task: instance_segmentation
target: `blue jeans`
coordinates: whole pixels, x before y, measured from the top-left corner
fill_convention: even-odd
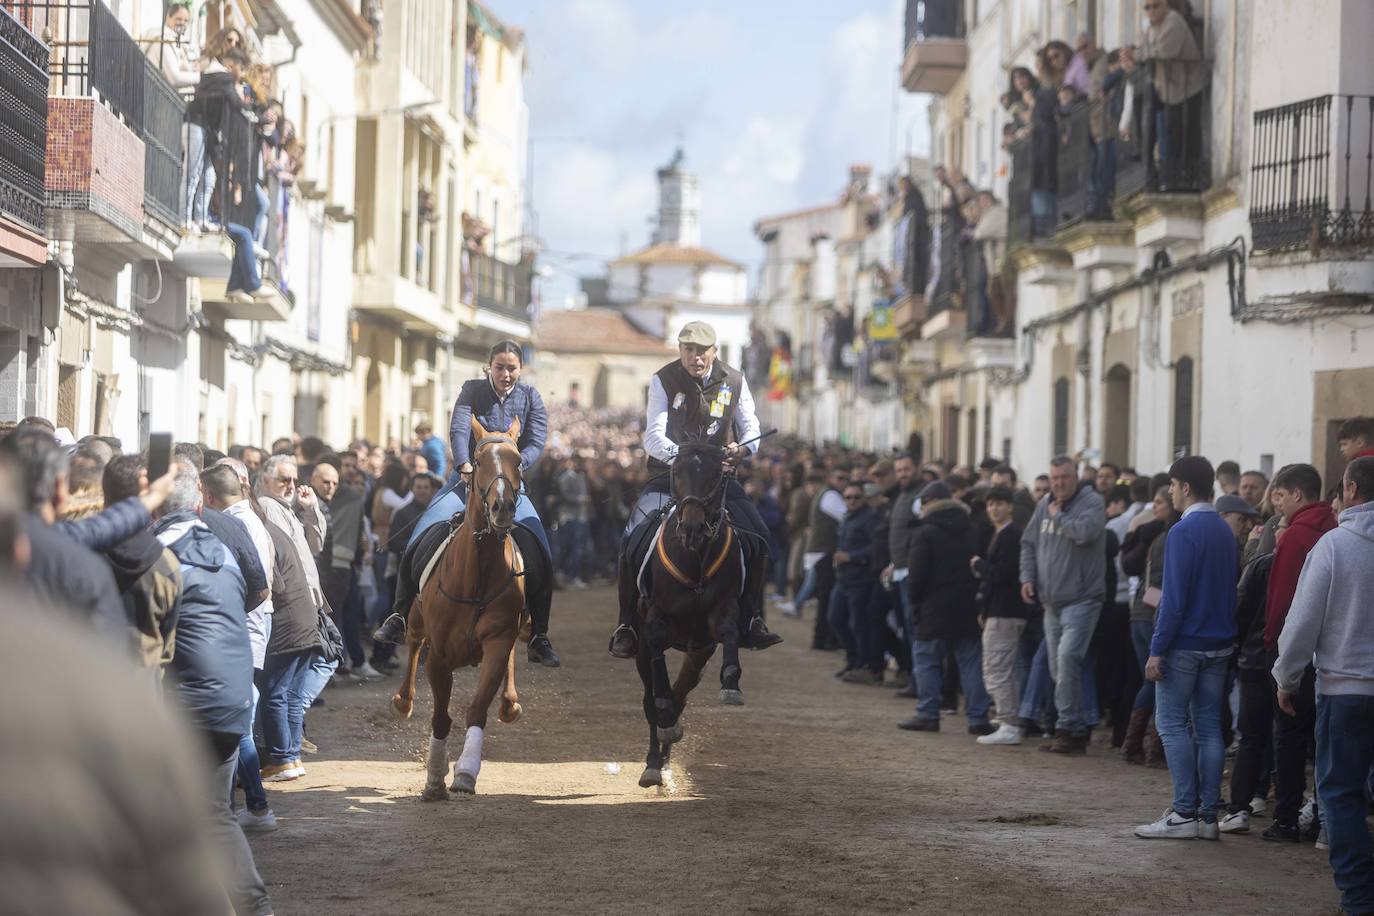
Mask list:
[[[1110,206],[1114,191],[1116,176],[1116,139],[1106,139],[1092,145],[1092,164],[1089,187],[1088,216],[1110,215]]]
[[[940,704],[943,682],[943,663],[947,646],[951,646],[959,669],[960,681],[965,699],[965,710],[969,725],[987,725],[990,700],[983,686],[981,640],[974,637],[952,640],[914,640],[914,670],[917,681],[918,700],[916,714],[918,718],[936,720],[940,719]]]
[[[1033,234],[1039,238],[1053,233],[1055,221],[1055,192],[1046,190],[1031,190],[1031,209]]]
[[[1165,752],[1174,790],[1173,810],[1184,816],[1196,815],[1208,821],[1215,820],[1220,803],[1221,785],[1226,751],[1221,732],[1221,711],[1230,652],[1226,649],[1216,653],[1173,649],[1163,656],[1163,679],[1156,683],[1156,724]]]
[[[1153,635],[1154,625],[1153,620],[1130,620],[1130,627],[1132,644],[1142,677],[1149,657],[1149,650]]]
[[[847,583],[837,583],[832,592],[827,618],[832,631],[841,644],[845,652],[847,669],[871,668],[872,649],[871,644],[876,641],[876,633],[871,633],[868,619],[870,601],[874,584],[866,579]]]
[[[223,228],[233,242],[234,252],[226,290],[251,292],[262,286],[262,279],[258,268],[256,255],[254,251],[252,234],[250,230],[238,224],[226,223]]]
[[[266,657],[262,677],[262,718],[264,738],[269,755],[276,764],[300,758],[305,706],[303,688],[306,673],[310,665],[312,649]]]
[[[243,787],[246,807],[250,812],[261,813],[267,810],[269,806],[260,772],[260,761],[253,735],[253,728],[251,723],[249,730],[240,740],[238,756],[238,781]],[[257,708],[260,697],[258,688],[255,683],[253,687],[254,721],[257,717]]]
[[[449,482],[454,488],[434,499],[410,531],[407,546],[414,543],[420,534],[436,523],[447,520],[465,509],[466,486],[460,483],[454,485],[452,475]],[[515,520],[534,532],[549,556],[553,557],[547,535],[532,502],[528,498],[526,489],[522,486],[516,506]]]
[[[326,660],[321,652],[313,651],[308,661],[301,689],[302,695],[303,711],[309,710],[332,677],[338,667],[339,662]]]
[[[1330,847],[1329,856],[1334,882],[1341,894],[1341,906],[1348,913],[1374,913],[1374,849],[1366,822],[1367,804],[1366,785],[1374,759],[1374,697],[1359,695],[1318,695],[1316,699],[1316,781],[1319,804]]]
[[[1057,728],[1066,730],[1075,735],[1083,735],[1089,726],[1084,713],[1084,664],[1095,628],[1102,609],[1102,599],[1091,599],[1059,608],[1045,607],[1044,624],[1049,672],[1055,683],[1054,699],[1057,712]]]
[[[561,571],[567,579],[583,579],[590,564],[591,531],[587,521],[573,519],[560,524],[560,545],[563,555],[559,558]]]
[[[253,233],[253,240],[260,245],[265,245],[266,234],[270,209],[270,202],[267,190],[259,183],[254,182],[257,205],[257,209],[254,220]]]
[[[186,223],[208,222],[208,205],[216,180],[216,171],[207,149],[207,131],[203,126],[192,123],[188,125],[188,146],[186,176]]]

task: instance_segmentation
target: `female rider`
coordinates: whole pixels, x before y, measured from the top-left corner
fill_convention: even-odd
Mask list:
[[[485,377],[465,382],[453,410],[449,433],[454,465],[446,491],[432,501],[409,534],[408,551],[431,525],[443,523],[463,510],[473,468],[472,459],[476,441],[470,421],[475,417],[491,433],[506,432],[517,418],[522,426],[516,447],[520,450],[522,474],[527,474],[540,458],[545,445],[547,430],[547,411],[536,389],[518,380],[523,367],[521,348],[511,340],[502,340],[491,349]],[[530,601],[533,632],[529,645],[529,659],[552,667],[560,664],[547,636],[547,613]],[[536,536],[547,558],[551,558],[547,535],[523,485],[514,511],[516,521]],[[395,611],[374,635],[374,640],[395,641],[404,633],[403,611],[393,606]],[[398,583],[398,602],[409,603]]]

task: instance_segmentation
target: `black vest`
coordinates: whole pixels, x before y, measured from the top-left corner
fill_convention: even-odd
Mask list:
[[[689,438],[704,441],[723,447],[736,440],[738,428],[736,417],[739,399],[744,381],[741,373],[716,359],[705,381],[700,383],[676,360],[661,368],[656,374],[666,393],[668,402],[667,439],[680,445]],[[648,457],[649,471],[656,473],[664,471],[668,466],[654,457]]]

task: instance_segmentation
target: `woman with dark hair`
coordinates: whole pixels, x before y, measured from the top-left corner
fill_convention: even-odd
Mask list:
[[[509,430],[516,419],[521,428],[516,445],[520,452],[522,474],[528,474],[543,454],[548,427],[547,410],[537,390],[519,380],[523,367],[523,353],[516,341],[502,340],[492,347],[483,378],[465,381],[453,409],[449,435],[454,464],[444,493],[435,497],[410,533],[406,552],[410,552],[423,533],[433,525],[443,523],[464,509],[473,469],[471,459],[477,442],[471,426],[474,418],[494,435]],[[547,636],[547,610],[530,601],[533,635],[529,644],[529,659],[553,668],[559,663]],[[551,553],[545,529],[526,490],[522,485],[515,511],[516,523],[534,533],[552,569]],[[393,613],[374,636],[374,640],[395,641],[405,630],[402,615]],[[398,586],[398,597],[404,591]]]

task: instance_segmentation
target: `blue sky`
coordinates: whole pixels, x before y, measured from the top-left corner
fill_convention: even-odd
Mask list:
[[[841,191],[850,162],[869,162],[880,172],[891,168],[899,151],[927,152],[929,131],[918,99],[897,91],[902,31],[902,0],[742,0],[674,4],[641,0],[490,0],[490,7],[507,22],[527,30],[530,64],[525,91],[529,102],[534,204],[548,263],[558,274],[546,289],[545,307],[553,307],[576,285],[571,275],[601,273],[603,259],[646,245],[656,198],[655,169],[668,160],[681,136],[689,167],[702,177],[704,244],[753,268],[761,254],[750,227],[758,217],[831,200]]]

